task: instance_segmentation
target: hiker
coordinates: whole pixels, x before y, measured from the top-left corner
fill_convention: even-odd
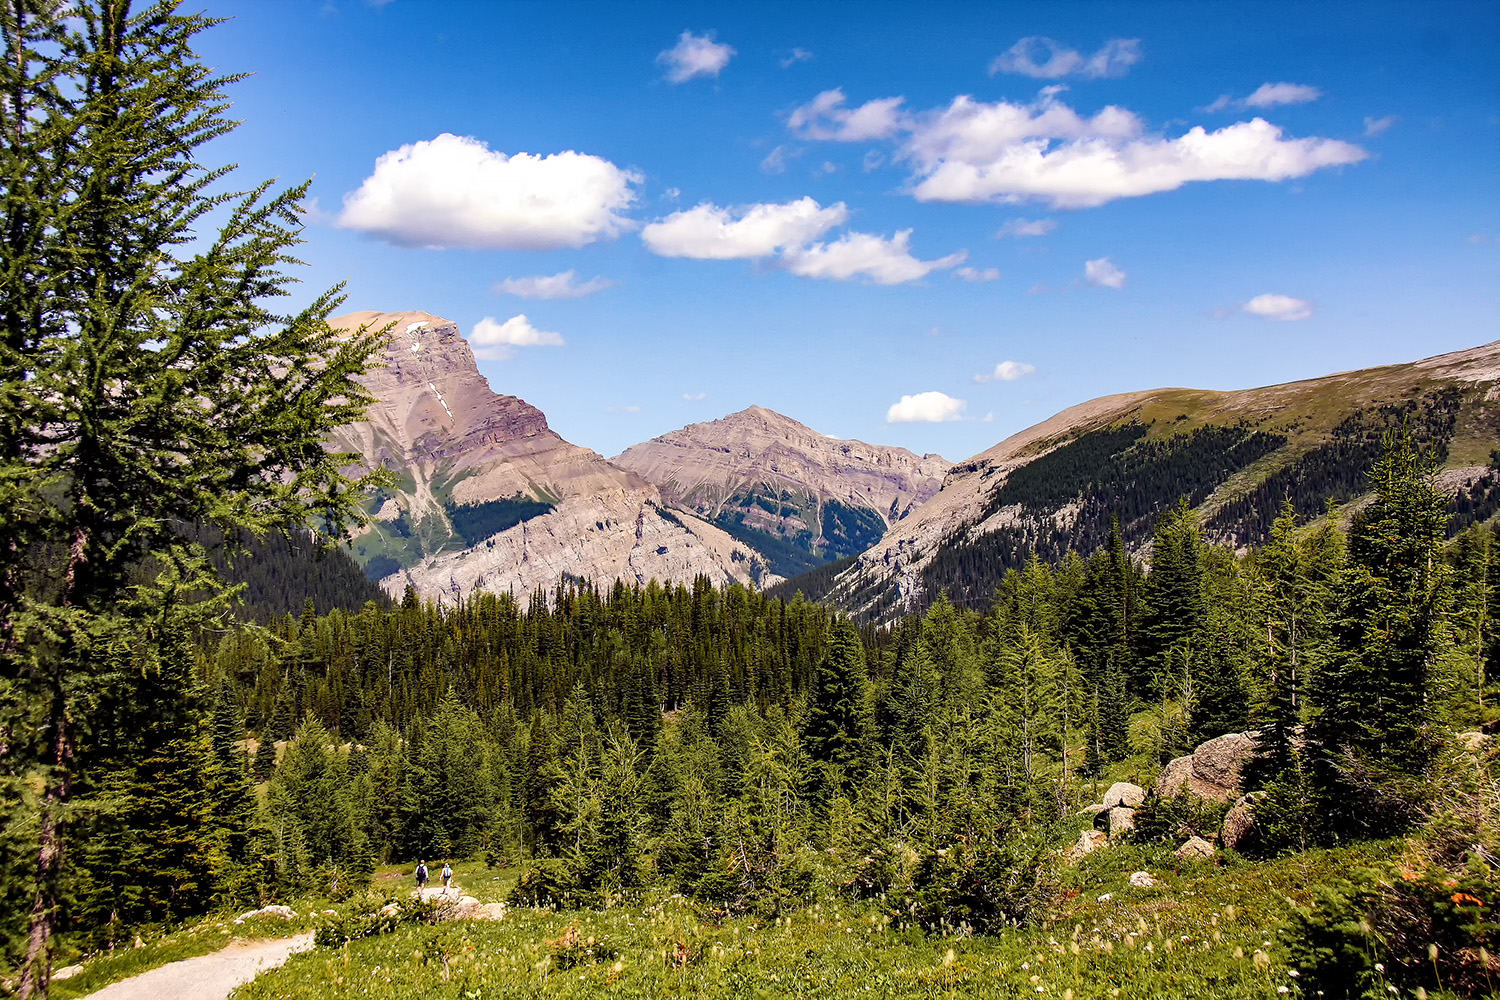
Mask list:
[[[443,886],[445,891],[449,888],[453,874],[452,868],[446,860],[441,874],[443,882]]]
[[[419,891],[423,889],[426,885],[429,877],[427,868],[424,861],[419,861],[415,874]]]

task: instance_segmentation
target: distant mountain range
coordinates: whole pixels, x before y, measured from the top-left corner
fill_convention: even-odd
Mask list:
[[[1359,503],[1386,433],[1405,431],[1435,454],[1440,485],[1452,493],[1452,531],[1500,511],[1500,342],[1439,357],[1256,389],[1227,392],[1172,388],[1101,397],[1064,411],[951,468],[939,493],[895,526],[852,565],[808,592],[862,617],[883,620],[929,601],[940,591],[968,605],[986,605],[1005,572],[1035,555],[1057,561],[1071,548],[1087,554],[1106,541],[1111,518],[1119,517],[1127,543],[1140,552],[1150,541],[1157,515],[1186,495],[1213,540],[1241,546],[1262,542],[1286,497],[1304,520],[1322,516],[1329,500]]]
[[[1070,408],[954,466],[939,456],[827,437],[785,416],[757,406],[644,441],[609,460],[560,438],[535,406],[490,390],[456,324],[426,312],[361,312],[334,319],[335,328],[391,327],[381,367],[365,379],[377,401],[364,422],[341,429],[329,445],[396,472],[400,483],[373,501],[373,523],[356,538],[353,553],[367,575],[395,597],[409,584],[429,598],[451,598],[479,589],[527,594],[565,579],[690,582],[696,577],[807,593],[866,619],[884,620],[928,602],[941,590],[960,603],[984,606],[1007,569],[1100,546],[1117,516],[1129,545],[1144,551],[1159,513],[1186,495],[1214,539],[1245,546],[1262,541],[1285,496],[1305,519],[1321,516],[1329,499],[1358,502],[1385,433],[1403,428],[1436,452],[1443,485],[1454,492],[1455,527],[1500,511],[1500,343],[1416,362],[1237,392],[1172,388],[1107,396]]]
[[[714,421],[691,425],[631,447],[610,461],[656,485],[669,505],[691,510],[764,554],[773,573],[789,577],[833,560],[865,551],[885,534],[886,530],[936,493],[950,464],[938,454],[918,456],[905,449],[830,438],[774,411],[755,406]]]

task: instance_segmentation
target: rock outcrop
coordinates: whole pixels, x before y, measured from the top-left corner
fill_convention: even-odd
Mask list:
[[[1182,794],[1190,794],[1205,800],[1217,802],[1230,802],[1240,795],[1240,770],[1255,751],[1255,733],[1233,733],[1218,737],[1199,746],[1192,754],[1172,760],[1164,767],[1154,786],[1155,795],[1165,799]]]
[[[775,411],[755,406],[713,421],[691,425],[628,448],[611,462],[658,486],[667,504],[691,509],[707,520],[726,525],[753,539],[756,532],[775,540],[778,550],[788,548],[775,568],[784,572],[804,569],[809,559],[819,562],[864,551],[892,525],[936,493],[950,464],[939,455],[917,455],[905,449],[831,438]]]
[[[1244,795],[1237,799],[1224,818],[1220,832],[1220,841],[1224,847],[1242,851],[1253,843],[1256,832],[1256,823],[1254,813],[1254,803],[1265,796],[1263,791]]]
[[[1174,856],[1182,860],[1199,859],[1205,859],[1213,857],[1216,852],[1214,844],[1210,841],[1195,835],[1174,851]]]

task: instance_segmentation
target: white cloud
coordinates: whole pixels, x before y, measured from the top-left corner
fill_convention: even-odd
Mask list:
[[[374,234],[393,244],[414,247],[525,250],[573,248],[616,235],[633,224],[621,214],[636,200],[633,186],[643,178],[599,157],[570,151],[543,156],[493,151],[480,139],[446,133],[383,154],[359,189],[346,195],[338,225]]]
[[[707,398],[707,392],[700,392],[698,393],[683,393],[682,398],[686,401],[692,402],[701,401]]]
[[[885,161],[884,155],[875,150],[869,150],[864,155],[862,159],[862,166],[865,172],[869,173],[883,165]]]
[[[1283,82],[1279,83],[1264,83],[1242,102],[1245,107],[1267,108],[1276,106],[1311,102],[1322,96],[1322,91],[1315,87],[1299,84]]]
[[[842,202],[823,208],[813,198],[806,197],[786,204],[762,203],[741,210],[737,219],[728,209],[705,203],[689,210],[674,213],[645,227],[640,235],[648,248],[657,255],[703,259],[743,259],[770,256],[779,249],[804,244],[846,221],[849,212]]]
[[[1311,102],[1322,96],[1322,91],[1312,86],[1283,82],[1279,83],[1264,83],[1247,97],[1238,99],[1226,94],[1222,95],[1203,110],[1213,113],[1234,109],[1263,108]]]
[[[955,276],[969,282],[978,283],[990,282],[1000,279],[1003,273],[997,268],[992,267],[986,268],[976,268],[967,266],[958,268],[954,273]]]
[[[947,107],[923,114],[914,121],[911,135],[903,147],[902,156],[916,163],[920,172],[930,172],[948,163],[979,165],[992,164],[1031,140],[1133,139],[1141,134],[1144,125],[1132,112],[1110,105],[1087,120],[1056,98],[1060,87],[1045,87],[1037,101],[1028,105],[1001,101],[987,104],[964,94],[954,99]],[[1039,148],[1048,149],[1045,140]]]
[[[1037,237],[1045,235],[1056,229],[1057,223],[1051,219],[1030,220],[1023,218],[1016,218],[1006,222],[996,234],[996,238],[1014,237],[1018,238]]]
[[[1113,200],[1174,190],[1189,182],[1233,179],[1275,181],[1304,176],[1322,168],[1359,162],[1369,156],[1360,146],[1328,138],[1285,139],[1281,129],[1259,118],[1210,132],[1198,125],[1176,139],[1138,135],[1139,121],[1128,111],[1108,107],[1086,122],[1064,106],[1049,101],[1032,108],[1006,104],[986,105],[961,96],[944,112],[928,120],[913,133],[904,154],[916,163],[920,182],[912,189],[917,200],[972,203],[1041,200],[1056,208],[1092,208]]]
[[[788,161],[801,155],[803,149],[784,145],[778,145],[761,161],[760,168],[766,174],[779,174],[784,173],[788,165]]]
[[[1311,302],[1280,294],[1267,293],[1256,296],[1243,304],[1242,309],[1247,313],[1271,320],[1284,321],[1294,321],[1305,320],[1313,315],[1313,307]]]
[[[899,109],[905,98],[899,97],[875,99],[853,109],[845,107],[846,97],[840,88],[821,93],[809,103],[793,110],[788,118],[788,127],[795,133],[808,139],[849,142],[858,142],[892,137],[906,127],[906,115]]]
[[[812,60],[815,57],[811,51],[798,47],[792,49],[790,55],[780,60],[780,64],[782,68],[788,68],[795,64]]]
[[[667,69],[667,79],[675,85],[702,76],[717,77],[736,52],[731,46],[713,41],[712,33],[697,35],[685,30],[674,47],[658,54],[656,62]]]
[[[613,414],[636,414],[641,412],[641,406],[634,404],[619,406],[610,406],[605,408],[605,412]]]
[[[989,71],[991,75],[1003,72],[1041,79],[1057,79],[1074,75],[1087,78],[1123,77],[1142,57],[1139,39],[1112,39],[1090,57],[1044,36],[1033,36],[1022,39],[990,63]]]
[[[580,298],[613,287],[616,283],[599,275],[581,283],[576,282],[576,272],[571,269],[551,276],[534,276],[519,278],[508,277],[494,286],[496,293],[513,295],[525,299],[565,299]]]
[[[1034,373],[1037,368],[1028,363],[1007,360],[997,364],[993,372],[977,374],[972,379],[978,383],[986,383],[996,381],[1014,381]]]
[[[898,403],[893,404],[888,410],[886,418],[887,423],[927,422],[944,422],[960,420],[967,405],[966,401],[950,397],[942,392],[931,391],[910,395],[903,395]]]
[[[1378,135],[1386,131],[1397,122],[1397,116],[1385,116],[1380,118],[1364,117],[1364,136],[1371,137]]]
[[[899,231],[889,240],[873,234],[849,232],[833,243],[818,243],[810,246],[788,248],[782,255],[786,269],[799,276],[847,281],[861,275],[883,285],[893,285],[921,279],[933,271],[953,267],[967,258],[963,251],[932,261],[922,261],[912,256],[909,250],[910,229]]]
[[[477,358],[487,360],[505,360],[513,356],[515,347],[538,346],[562,346],[566,343],[560,334],[536,329],[523,313],[501,323],[487,316],[476,324],[469,338]]]
[[[1126,273],[1111,262],[1108,257],[1085,261],[1085,280],[1092,284],[1118,289],[1122,289],[1126,280]]]

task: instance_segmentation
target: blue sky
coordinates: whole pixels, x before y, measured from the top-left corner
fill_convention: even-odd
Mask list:
[[[659,433],[759,403],[828,433],[962,459],[1071,404],[1107,393],[1170,385],[1236,389],[1437,354],[1500,338],[1500,4],[770,3],[449,3],[438,0],[207,0],[207,12],[230,20],[198,37],[203,58],[221,71],[253,73],[230,92],[242,127],[206,152],[209,162],[238,162],[240,181],[313,179],[314,210],[302,251],[308,293],[347,281],[347,309],[423,309],[455,320],[476,345],[493,388],[538,405],[563,437],[610,455]]]

